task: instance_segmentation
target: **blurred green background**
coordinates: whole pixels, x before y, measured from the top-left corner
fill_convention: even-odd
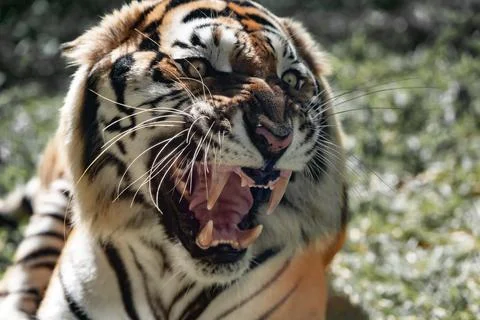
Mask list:
[[[480,2],[464,0],[401,1],[397,0],[266,0],[260,2],[281,16],[293,16],[302,21],[330,54],[335,73],[330,79],[336,95],[335,104],[347,134],[348,161],[353,219],[350,226],[348,243],[332,267],[332,287],[340,294],[347,295],[352,303],[360,305],[371,319],[480,319],[480,35]],[[36,161],[48,137],[56,126],[57,116],[73,70],[67,69],[58,52],[59,43],[71,40],[96,23],[101,15],[120,5],[121,1],[101,0],[65,1],[61,0],[1,0],[0,9],[0,196],[27,180],[34,172]],[[0,274],[21,237],[19,232],[0,228]],[[339,318],[352,318],[340,313]]]

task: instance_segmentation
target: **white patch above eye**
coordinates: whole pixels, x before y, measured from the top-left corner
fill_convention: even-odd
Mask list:
[[[231,25],[227,28],[221,25],[216,28],[221,28],[220,37],[218,47],[214,42],[214,37],[215,27],[211,26],[199,28],[199,26],[215,22],[217,19],[207,17],[199,19],[194,19],[186,23],[183,22],[184,17],[190,13],[191,9],[186,8],[182,12],[178,12],[172,20],[171,26],[176,26],[168,30],[162,38],[162,46],[166,52],[168,52],[173,59],[179,59],[199,57],[207,59],[215,70],[223,72],[232,72],[232,67],[230,61],[230,56],[234,49],[237,42],[236,32],[241,29],[240,23],[239,26]],[[191,42],[192,36],[195,34],[203,45],[194,46]],[[224,1],[218,1],[216,9],[220,11],[224,9],[226,5]],[[175,45],[175,43],[181,43],[187,46],[181,46]]]
[[[237,41],[235,29],[222,28],[219,46],[215,45],[214,40],[214,33],[215,31],[213,27],[208,27],[195,31],[195,27],[191,28],[189,33],[185,31],[181,32],[181,37],[174,41],[179,41],[193,47],[191,48],[182,48],[176,45],[172,50],[171,56],[175,59],[179,59],[197,57],[201,57],[207,59],[215,70],[222,72],[232,72],[232,66],[230,62],[230,58]],[[195,46],[191,45],[190,39],[194,32],[197,35],[201,43],[206,46]],[[198,19],[196,23],[193,22],[186,25],[190,26],[199,24]],[[206,23],[202,20],[200,20],[201,24]]]
[[[288,39],[288,38],[285,34],[283,37],[278,34],[274,33],[270,33],[266,35],[270,40],[273,47],[274,48],[278,63],[277,64],[277,75],[280,79],[284,73],[288,70],[295,69],[301,74],[305,74],[306,69],[301,62],[298,61],[298,57],[296,51]],[[287,50],[287,54],[285,56],[285,50]],[[292,58],[289,57],[292,56]]]
[[[207,45],[209,53],[209,57],[208,58],[213,68],[218,71],[225,72],[232,72],[232,67],[230,61],[230,57],[235,47],[237,40],[235,33],[235,30],[218,27],[223,29],[221,29],[221,34],[219,46],[215,46],[213,38],[214,28],[205,28],[205,30],[199,34],[200,39]]]

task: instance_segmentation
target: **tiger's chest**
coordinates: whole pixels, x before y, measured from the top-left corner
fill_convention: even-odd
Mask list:
[[[162,246],[153,246],[140,239],[128,239],[101,245],[79,232],[75,232],[69,240],[38,313],[39,319],[202,319],[323,319],[326,301],[325,266],[324,255],[309,251],[293,258],[280,253],[253,269],[233,284],[223,287],[209,286],[189,279],[175,268]]]

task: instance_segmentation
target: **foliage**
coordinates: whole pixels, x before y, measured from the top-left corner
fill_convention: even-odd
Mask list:
[[[480,73],[480,27],[479,5],[469,1],[401,1],[393,0],[325,1],[264,0],[263,4],[281,15],[293,15],[305,22],[331,54],[334,73],[331,79],[335,93],[335,109],[342,119],[349,156],[349,172],[352,219],[349,231],[349,241],[332,266],[333,286],[338,294],[344,294],[367,311],[372,319],[480,319],[480,86],[478,79]],[[0,192],[10,189],[17,183],[25,180],[32,174],[35,161],[49,134],[55,126],[57,112],[67,83],[57,52],[45,55],[50,51],[41,47],[50,39],[57,44],[71,39],[94,20],[107,7],[118,6],[114,2],[88,0],[80,6],[74,2],[38,0],[22,5],[0,3],[0,43],[4,49],[0,55],[0,82],[4,74],[3,89],[0,101]],[[0,246],[4,258],[12,253],[11,241],[6,244],[7,232],[0,232]],[[35,62],[36,58],[52,66],[47,73],[39,70]]]

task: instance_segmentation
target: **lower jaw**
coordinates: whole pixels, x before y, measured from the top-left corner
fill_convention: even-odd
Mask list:
[[[198,246],[196,239],[201,227],[200,223],[189,209],[189,202],[184,199],[179,191],[176,189],[174,180],[165,183],[165,190],[171,191],[164,194],[167,208],[160,208],[164,213],[163,218],[169,239],[178,239],[190,257],[202,265],[201,269],[208,270],[205,275],[209,274],[215,278],[224,278],[227,282],[232,281],[248,269],[249,265],[249,252],[251,250],[235,248],[227,244],[222,244],[205,249]],[[269,201],[271,190],[265,189],[251,188],[253,200],[253,205],[240,223],[237,225],[240,230],[246,230],[256,227],[255,214],[259,205]]]
[[[174,203],[178,204],[177,211],[169,216],[170,223],[167,223],[167,230],[171,230],[170,234],[175,238],[179,240],[183,246],[193,259],[198,260],[208,268],[216,267],[223,268],[236,264],[243,260],[247,255],[247,249],[236,249],[227,244],[223,244],[205,249],[198,247],[196,240],[196,236],[200,230],[200,222],[188,210],[188,206],[177,191],[174,191],[173,196]],[[253,225],[253,214],[249,214],[240,225],[247,228]]]

